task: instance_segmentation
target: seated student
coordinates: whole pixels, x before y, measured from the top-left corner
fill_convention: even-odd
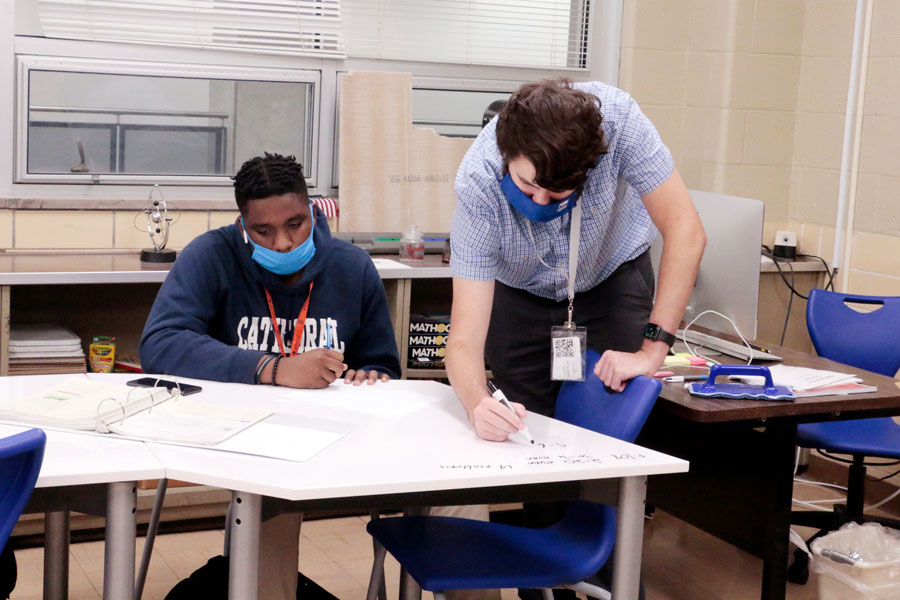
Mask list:
[[[343,375],[344,383],[371,384],[400,376],[399,358],[384,288],[368,253],[346,242],[332,238],[324,214],[317,212],[309,199],[301,166],[291,157],[268,153],[245,162],[234,178],[235,199],[241,216],[235,223],[200,235],[182,251],[159,291],[142,334],[140,355],[143,371],[228,382],[270,384],[300,388],[324,388]],[[268,600],[296,598],[299,515],[281,515],[262,524],[259,598]]]

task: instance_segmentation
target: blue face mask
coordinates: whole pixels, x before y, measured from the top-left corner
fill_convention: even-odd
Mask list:
[[[265,248],[253,242],[247,234],[242,216],[241,220],[245,241],[253,247],[252,259],[265,269],[279,275],[289,275],[300,271],[313,257],[315,253],[314,235],[315,218],[312,205],[309,206],[312,222],[309,238],[290,252],[280,252]]]
[[[563,200],[552,202],[547,205],[541,205],[535,202],[516,185],[508,172],[500,183],[501,188],[510,204],[525,217],[534,222],[547,222],[560,217],[570,212],[574,206],[579,193],[575,191]]]

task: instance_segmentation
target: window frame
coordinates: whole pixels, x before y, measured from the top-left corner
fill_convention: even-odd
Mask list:
[[[590,65],[588,69],[545,69],[378,60],[361,58],[331,59],[260,54],[223,50],[216,50],[44,38],[16,33],[16,6],[11,6],[12,18],[0,19],[0,51],[10,58],[0,61],[0,79],[15,83],[16,75],[14,56],[18,54],[79,57],[86,60],[116,57],[121,60],[160,62],[225,67],[318,70],[321,74],[321,84],[315,97],[318,129],[314,134],[319,149],[313,158],[317,166],[315,173],[309,168],[308,173],[319,185],[310,185],[310,193],[335,195],[338,190],[331,185],[335,149],[333,143],[339,101],[336,90],[337,72],[357,70],[410,72],[414,77],[432,76],[450,79],[495,81],[500,80],[534,81],[539,79],[567,76],[617,85],[624,6],[624,0],[591,0]],[[15,143],[0,144],[0,208],[67,209],[71,208],[122,209],[142,208],[146,204],[147,188],[136,185],[69,183],[21,183],[14,180],[14,169],[17,156]],[[165,186],[170,197],[175,198],[182,208],[219,210],[233,207],[233,192],[224,186],[184,185],[179,183]],[[0,137],[14,142],[19,108],[16,104],[17,85],[0,88]]]
[[[321,72],[313,69],[283,69],[263,67],[253,68],[194,64],[188,63],[64,57],[16,53],[16,120],[14,182],[22,184],[41,183],[144,185],[155,184],[217,187],[230,186],[232,182],[229,175],[161,175],[102,173],[28,173],[29,74],[32,70],[61,72],[205,79],[217,79],[231,81],[245,81],[312,84],[312,92],[308,97],[306,130],[310,160],[307,172],[308,185],[315,188],[318,156],[321,83]]]

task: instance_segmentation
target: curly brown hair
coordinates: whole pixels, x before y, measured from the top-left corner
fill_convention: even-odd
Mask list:
[[[608,146],[601,127],[602,119],[599,100],[594,95],[572,88],[572,80],[562,78],[525,84],[518,89],[499,113],[496,131],[498,147],[506,163],[520,156],[531,161],[536,171],[534,181],[543,188],[552,191],[578,190],[582,188],[587,178],[589,170],[595,167],[600,157],[608,152]]]

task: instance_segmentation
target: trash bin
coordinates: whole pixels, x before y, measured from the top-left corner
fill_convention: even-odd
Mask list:
[[[848,523],[838,530],[816,539],[811,543],[812,559],[810,568],[819,575],[819,600],[887,600],[900,598],[900,531],[874,523]]]

